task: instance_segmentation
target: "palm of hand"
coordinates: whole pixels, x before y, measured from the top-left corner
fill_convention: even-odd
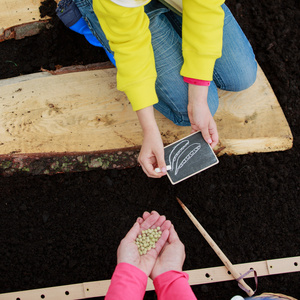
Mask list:
[[[166,244],[166,245],[160,256],[157,259],[154,267],[151,273],[150,277],[153,279],[159,275],[165,272],[171,270],[175,270],[174,265],[178,265],[177,264],[174,260],[174,257],[176,256],[173,255],[176,250],[176,246],[175,248],[174,245],[170,244]],[[177,270],[180,271],[180,270],[181,269]]]
[[[135,243],[136,242],[129,242],[125,244],[124,241],[122,241],[118,250],[118,253],[126,253],[126,256],[121,254],[119,254],[118,263],[122,262],[126,262],[135,266],[145,272],[147,276],[149,276],[153,267],[155,263],[156,258],[158,254],[155,249],[151,249],[147,254],[141,256],[138,251],[138,249]]]
[[[185,259],[185,252],[183,243],[180,240],[173,226],[170,230],[170,234],[167,242],[166,242],[164,247],[159,255],[153,268],[150,276],[153,280],[159,275],[165,272],[172,270],[178,271],[182,271],[182,267]]]
[[[137,267],[143,271],[149,276],[154,265],[157,257],[167,240],[169,235],[169,229],[171,226],[171,222],[166,220],[165,216],[161,216],[155,211],[151,213],[145,212],[143,215],[143,219],[139,218],[138,220],[127,234],[120,244],[117,251],[118,263],[125,262],[133,265]],[[144,255],[140,256],[137,245],[135,243],[136,238],[141,231],[152,227],[155,228],[160,225],[162,231],[162,235],[156,244],[156,248],[150,250]]]

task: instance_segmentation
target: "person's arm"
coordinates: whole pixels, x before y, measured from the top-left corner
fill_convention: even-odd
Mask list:
[[[144,6],[134,7],[125,7],[116,4],[109,0],[93,0],[93,7],[98,19],[100,24],[109,42],[111,49],[114,53],[117,69],[117,85],[118,89],[125,92],[132,105],[133,110],[136,111],[152,105],[158,102],[155,88],[156,74],[154,55],[151,40],[151,34],[149,28],[149,19],[144,10]]]
[[[218,142],[218,136],[217,127],[207,103],[208,86],[207,82],[213,80],[213,72],[216,59],[222,56],[222,45],[224,18],[224,12],[221,6],[225,0],[213,0],[209,1],[201,0],[183,0],[183,26],[182,32],[183,40],[182,44],[184,63],[181,70],[181,74],[189,84],[189,100],[188,111],[189,117],[192,127],[192,132],[200,130],[206,142],[210,144],[213,149]],[[186,80],[187,77],[192,80]],[[203,81],[199,84],[199,80]]]
[[[106,296],[105,300],[115,300],[119,299],[130,300],[141,300],[144,295],[147,283],[147,279],[155,263],[156,259],[167,240],[169,235],[169,230],[171,226],[171,222],[167,220],[165,216],[159,215],[155,210],[150,213],[146,212],[143,214],[143,218],[139,218],[120,243],[117,252],[117,265],[112,277],[111,283]],[[144,230],[157,227],[161,227],[162,235],[156,243],[156,247],[151,249],[145,255],[140,255],[135,241],[138,235]]]
[[[124,7],[116,4],[109,0],[93,0],[94,10],[99,20],[99,22],[109,41],[111,48],[114,52],[117,68],[117,83],[118,89],[125,92],[131,104],[134,111],[136,111],[144,134],[144,140],[138,160],[147,176],[152,177],[159,178],[166,174],[165,168],[164,151],[163,145],[160,133],[153,114],[153,105],[158,102],[155,86],[156,74],[153,49],[151,43],[151,34],[149,28],[149,20],[144,11],[144,6],[136,7]],[[163,171],[158,173],[153,170],[158,167]]]
[[[142,147],[139,156],[138,160],[141,166],[148,177],[158,178],[166,174],[166,165],[164,157],[164,146],[162,141],[160,132],[155,119],[153,106],[151,106],[137,111],[137,115],[141,125],[143,132],[144,138]],[[159,173],[155,172],[155,167],[159,167],[162,171]]]
[[[159,300],[166,300],[170,299],[175,300],[195,300],[197,299],[190,286],[188,282],[188,274],[184,272],[176,271],[170,271],[163,273],[155,278],[153,282],[158,299]]]
[[[144,296],[147,284],[147,280],[148,278],[146,274],[138,268],[130,264],[126,263],[119,263],[116,267],[112,277],[110,286],[104,300],[115,300],[119,299],[128,300],[142,300]]]
[[[157,295],[159,300],[177,299],[192,300],[196,299],[195,295],[189,285],[188,280],[188,275],[182,271],[182,267],[185,259],[185,248],[183,244],[180,240],[175,230],[173,225],[170,226],[168,238],[162,250],[157,258],[154,266],[150,275],[150,277],[153,281]],[[149,213],[145,212],[143,216],[144,219],[149,217]],[[137,221],[141,223],[144,220],[142,219]]]
[[[218,134],[217,127],[212,115],[209,109],[207,101],[208,90],[208,86],[201,86],[189,84],[189,92],[188,113],[192,128],[192,132],[201,131],[203,137],[208,144],[213,148],[217,145],[219,139]]]
[[[213,71],[216,59],[222,56],[222,51],[223,28],[224,24],[224,12],[221,6],[224,2],[224,0],[212,0],[208,1],[204,0],[183,0],[183,13],[182,36],[182,49],[184,61],[181,71],[181,75],[185,77],[198,79],[202,80],[211,81],[213,76]]]
[[[185,82],[189,83],[189,98],[188,111],[190,122],[191,122],[192,132],[201,131],[202,135],[206,142],[210,144],[213,149],[218,142],[218,133],[216,124],[209,109],[207,101],[208,88],[210,85],[210,81],[207,81],[185,77],[184,78]]]
[[[148,278],[146,274],[138,268],[134,266],[127,263],[121,263],[117,265],[113,275],[111,281],[108,291],[105,297],[105,300],[115,300],[119,299],[128,300],[142,300],[144,296],[146,290],[147,282]]]

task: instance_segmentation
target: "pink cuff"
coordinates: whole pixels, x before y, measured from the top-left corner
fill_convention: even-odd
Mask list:
[[[148,278],[146,274],[138,268],[130,264],[126,263],[119,263],[116,267],[112,277],[110,286],[106,295],[105,300],[115,300],[119,299],[128,300],[138,300],[143,299],[145,292]]]
[[[158,299],[187,300],[197,300],[188,282],[189,277],[187,273],[172,270],[167,272],[163,273],[155,278],[153,282]]]
[[[184,82],[191,84],[202,86],[210,86],[210,81],[201,80],[187,77],[184,77]]]

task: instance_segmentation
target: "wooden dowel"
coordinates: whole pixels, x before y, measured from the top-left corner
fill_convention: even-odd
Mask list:
[[[254,293],[252,289],[246,283],[243,279],[239,279],[241,275],[235,268],[226,256],[210,236],[198,221],[189,210],[181,201],[177,196],[177,200],[187,215],[209,244],[224,264],[225,266],[231,274],[245,289],[248,295],[250,296],[254,295]]]

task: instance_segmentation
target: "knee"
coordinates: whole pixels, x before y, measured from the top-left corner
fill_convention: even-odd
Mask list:
[[[169,107],[163,104],[161,106],[160,102],[156,104],[155,103],[154,108],[157,110],[168,119],[178,126],[189,126],[191,125],[189,119],[187,111],[180,112],[180,111],[175,110],[175,111]]]
[[[223,90],[237,92],[244,90],[248,88],[253,85],[256,80],[257,72],[257,63],[255,59],[247,57],[242,61],[237,64],[232,65],[230,69],[225,72],[214,72],[214,81],[217,87]]]
[[[253,85],[256,80],[257,74],[257,64],[256,60],[252,60],[250,63],[250,61],[242,68],[241,68],[240,72],[237,72],[236,80],[234,86],[232,90],[235,91],[242,91],[249,88],[249,87]]]

